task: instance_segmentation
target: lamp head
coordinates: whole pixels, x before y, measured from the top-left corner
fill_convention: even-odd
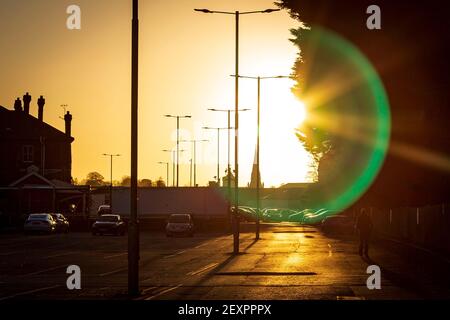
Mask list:
[[[194,11],[205,13],[214,13],[208,9],[194,9]]]
[[[261,12],[266,13],[270,13],[282,10],[280,9],[267,9]]]

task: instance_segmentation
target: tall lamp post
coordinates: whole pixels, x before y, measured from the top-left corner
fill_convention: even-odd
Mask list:
[[[196,144],[199,142],[209,142],[209,140],[181,140],[180,142],[194,143],[193,144],[193,179],[194,187],[198,186],[197,185],[196,174],[197,163],[196,158]]]
[[[166,165],[166,185],[168,188],[169,184],[169,162],[158,162],[158,164],[165,165]]]
[[[138,12],[139,4],[138,0],[133,0],[132,5],[132,47],[131,72],[132,74],[131,85],[131,171],[130,204],[130,213],[128,239],[128,293],[132,296],[136,296],[140,294],[139,285],[139,233],[138,216],[138,185],[137,181],[138,169],[138,69],[139,35],[139,16]]]
[[[170,150],[166,149],[161,151],[166,152],[170,152],[172,156],[172,186],[175,187],[175,177],[176,157],[176,150]],[[184,152],[186,150],[177,150],[180,152]]]
[[[236,77],[236,75],[232,75],[232,77],[250,79],[257,80],[257,132],[256,155],[257,174],[256,185],[257,183],[256,190],[257,214],[256,225],[256,239],[258,240],[260,237],[260,186],[261,182],[260,175],[260,102],[261,84],[261,80],[272,79],[278,79],[291,78],[288,76],[272,76],[266,77],[256,76],[258,77],[252,76],[244,76],[240,75]]]
[[[223,130],[229,130],[229,128],[227,127],[203,127],[203,129],[208,130],[217,130],[217,178],[218,186],[220,186],[220,131]]]
[[[228,213],[230,219],[231,213],[231,181],[231,175],[230,154],[231,132],[232,127],[231,126],[231,113],[236,111],[235,110],[229,109],[222,109],[210,108],[207,110],[215,112],[225,112],[227,113],[228,135],[228,153],[227,158],[228,156],[227,165],[227,182],[228,204]],[[239,112],[243,112],[248,111],[251,109],[240,109]]]
[[[269,9],[258,11],[252,11],[242,12],[238,11],[232,12],[218,11],[214,11],[207,9],[194,9],[195,11],[204,13],[213,14],[220,14],[235,15],[235,74],[239,76],[239,21],[240,15],[244,15],[260,13],[270,13],[280,11],[280,9]],[[235,200],[235,208],[236,214],[238,211],[238,202],[239,198],[238,193],[238,185],[239,187],[238,179],[239,175],[238,164],[238,140],[239,118],[239,77],[236,77],[235,80]],[[233,253],[238,255],[239,251],[239,221],[237,215],[233,220]]]
[[[108,154],[104,153],[103,156],[107,156],[110,157],[110,207],[112,211],[112,204],[113,194],[112,196],[113,190],[113,158],[121,156],[120,154]]]
[[[165,115],[165,117],[170,118],[176,118],[177,122],[177,144],[176,163],[176,187],[179,187],[179,145],[180,140],[179,139],[179,123],[181,118],[191,118],[191,116],[189,115],[180,116],[178,115]]]

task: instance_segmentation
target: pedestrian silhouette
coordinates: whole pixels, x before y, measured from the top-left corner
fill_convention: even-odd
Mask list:
[[[360,256],[364,255],[364,256],[368,257],[369,245],[370,240],[373,227],[373,226],[370,215],[368,213],[365,209],[362,209],[360,215],[359,215],[357,220],[356,227],[359,233],[360,240],[359,247],[359,254]]]

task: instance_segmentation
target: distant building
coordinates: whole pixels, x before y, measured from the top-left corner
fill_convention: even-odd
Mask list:
[[[220,187],[219,183],[216,181],[209,181],[208,183],[208,187]]]
[[[31,96],[27,93],[23,98],[23,109],[22,102],[18,97],[14,104],[14,110],[10,110],[0,106],[0,151],[2,155],[2,160],[0,163],[0,186],[7,186],[27,175],[30,171],[39,173],[43,177],[49,180],[57,180],[71,184],[71,172],[72,159],[71,152],[71,145],[74,139],[71,135],[71,126],[72,116],[69,111],[64,117],[65,125],[65,132],[62,132],[48,124],[44,122],[44,110],[45,100],[42,96],[37,100],[38,108],[38,114],[37,118],[30,114],[30,110]]]
[[[250,187],[248,188],[257,188],[258,182],[257,183],[258,177],[258,172],[259,174],[259,186],[260,188],[264,188],[264,184],[262,182],[261,174],[259,170],[258,171],[257,160],[257,154],[255,149],[255,152],[254,158],[251,175],[251,180],[248,186]]]
[[[313,185],[314,185],[314,183],[306,182],[302,183],[288,183],[284,184],[279,187],[281,189],[303,189],[308,188]]]
[[[0,150],[1,154],[0,169],[0,212],[2,217],[0,224],[19,225],[24,214],[44,212],[81,213],[86,212],[89,187],[72,185],[72,177],[71,173],[72,165],[71,145],[74,139],[71,135],[71,126],[72,116],[69,111],[64,115],[65,127],[65,133],[44,122],[44,112],[45,100],[42,95],[37,101],[38,109],[36,118],[30,114],[30,105],[32,98],[27,92],[23,97],[23,103],[19,98],[15,101],[13,110],[0,106]]]
[[[230,183],[230,187],[234,188],[235,186],[235,177],[231,172],[229,178],[228,175],[227,170],[225,170],[225,174],[222,178],[222,186],[227,188]]]

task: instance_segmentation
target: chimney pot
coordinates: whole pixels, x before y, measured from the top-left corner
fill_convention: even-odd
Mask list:
[[[21,102],[20,98],[17,98],[14,104],[14,110],[20,112],[22,111],[22,100]]]
[[[72,116],[68,110],[64,117],[65,123],[65,132],[68,137],[71,137],[71,126]]]
[[[44,109],[45,101],[44,97],[41,95],[37,102],[38,106],[38,119],[43,122],[43,113]]]
[[[28,92],[23,96],[24,108],[24,112],[25,114],[29,114],[30,108],[30,104],[32,99]]]

